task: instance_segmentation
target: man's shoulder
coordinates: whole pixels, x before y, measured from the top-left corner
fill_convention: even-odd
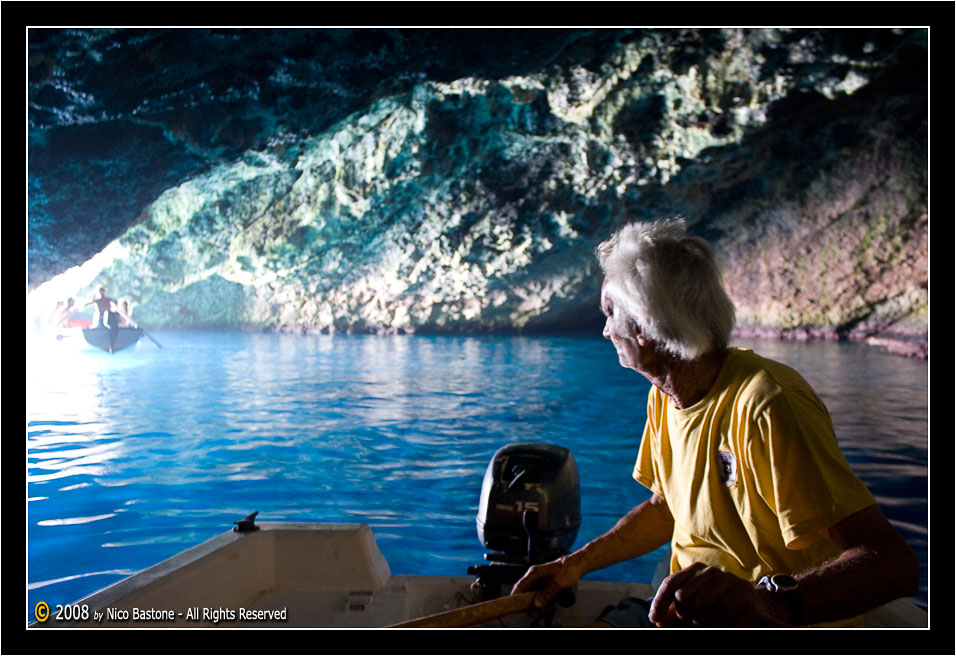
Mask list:
[[[750,398],[758,404],[793,391],[809,389],[808,383],[793,368],[785,364],[759,355],[748,349],[733,349],[730,363],[729,384],[740,389],[743,397]]]
[[[765,410],[776,402],[790,403],[799,399],[819,404],[819,398],[815,390],[797,370],[787,364],[761,356],[748,350],[743,349],[736,352],[736,385],[741,388],[740,396],[749,400],[749,404],[753,412],[758,413]]]
[[[760,355],[747,348],[734,347],[732,351],[732,364],[737,374],[749,378],[758,378],[773,382],[783,388],[795,387],[799,388],[810,387],[801,374],[789,365]]]

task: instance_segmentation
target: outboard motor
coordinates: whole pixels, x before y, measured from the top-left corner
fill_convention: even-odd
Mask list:
[[[477,575],[477,583],[485,599],[497,598],[502,592],[502,584],[513,585],[531,565],[550,561],[569,553],[581,524],[579,479],[575,460],[569,450],[555,445],[526,443],[505,446],[496,452],[485,473],[477,518],[478,536],[483,545],[495,552],[486,554],[484,558],[495,564],[471,567],[467,572]]]

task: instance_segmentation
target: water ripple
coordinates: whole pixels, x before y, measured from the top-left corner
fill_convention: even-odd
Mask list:
[[[258,509],[260,521],[362,521],[371,525],[393,572],[462,575],[485,552],[476,536],[475,517],[484,470],[497,448],[516,442],[550,442],[572,449],[581,474],[583,520],[579,544],[611,528],[618,518],[649,495],[629,477],[643,427],[647,382],[621,367],[604,339],[374,336],[316,337],[229,333],[172,333],[160,336],[163,351],[135,349],[112,358],[80,357],[76,372],[28,367],[28,575],[31,605],[42,599],[66,604],[130,572],[149,566],[231,527],[235,521]],[[795,365],[818,390],[830,409],[839,438],[856,473],[870,486],[885,512],[926,563],[928,438],[926,365],[837,345],[791,345],[768,342],[754,345],[757,351]],[[604,571],[607,578],[649,579],[660,554]]]

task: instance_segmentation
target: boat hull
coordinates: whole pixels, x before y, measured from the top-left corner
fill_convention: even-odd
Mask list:
[[[53,617],[40,626],[105,627],[233,627],[300,627],[355,628],[386,627],[481,602],[472,576],[393,575],[378,548],[372,530],[365,524],[349,524],[262,522],[254,532],[226,532],[75,603],[76,608],[86,608],[86,619],[71,623],[59,622]],[[645,583],[582,580],[576,587],[574,603],[568,607],[556,606],[551,627],[587,627],[607,606],[627,597],[652,597],[655,588]],[[868,626],[904,627],[926,626],[927,614],[902,598],[867,615]],[[534,626],[534,618],[522,612],[476,626],[515,628]]]
[[[87,328],[83,329],[83,333],[84,337],[89,344],[95,347],[111,353],[124,349],[137,343],[143,334],[143,330],[138,328],[127,327],[123,328],[119,328],[114,331],[107,328]]]

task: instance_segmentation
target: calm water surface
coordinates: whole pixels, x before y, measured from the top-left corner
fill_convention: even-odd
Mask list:
[[[371,526],[393,573],[465,575],[468,566],[484,562],[474,523],[484,470],[497,448],[513,442],[549,442],[572,450],[581,475],[583,520],[576,547],[603,532],[650,493],[629,478],[644,421],[648,383],[637,374],[620,368],[612,346],[600,337],[551,337],[302,336],[237,333],[156,333],[161,349],[147,340],[114,356],[66,341],[31,346],[27,359],[28,620],[37,601],[67,604],[231,528],[233,522],[258,509],[260,521],[364,522]],[[925,565],[917,603],[926,608],[928,423],[927,363],[907,360],[853,344],[740,343],[796,367],[815,386],[829,407],[846,456]],[[649,580],[663,551],[589,576],[606,580]]]

